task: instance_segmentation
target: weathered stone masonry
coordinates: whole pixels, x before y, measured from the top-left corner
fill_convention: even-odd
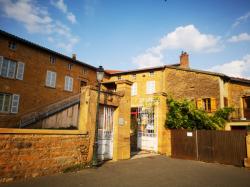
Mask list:
[[[63,135],[37,134],[1,134],[0,139],[0,182],[6,182],[19,179],[23,179],[33,177],[51,174],[62,171],[66,168],[79,164],[86,164],[89,148],[89,139],[87,135]]]

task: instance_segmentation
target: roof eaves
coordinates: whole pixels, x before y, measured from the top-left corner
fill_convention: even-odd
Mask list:
[[[21,42],[22,42],[33,47],[35,47],[39,49],[41,49],[48,52],[61,57],[62,58],[66,59],[70,61],[75,62],[79,64],[84,65],[92,69],[96,70],[97,68],[93,66],[86,63],[82,62],[78,60],[74,60],[71,58],[65,55],[60,53],[47,48],[40,45],[34,43],[22,38],[9,33],[0,29],[0,34],[1,34],[8,37],[18,41]]]

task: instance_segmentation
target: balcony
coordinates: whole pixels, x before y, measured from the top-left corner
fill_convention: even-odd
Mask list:
[[[250,108],[235,108],[235,111],[231,113],[233,114],[230,115],[230,121],[250,121]]]

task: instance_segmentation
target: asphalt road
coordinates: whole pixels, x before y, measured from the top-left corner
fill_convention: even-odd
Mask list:
[[[121,187],[125,186],[128,187],[132,186],[141,187],[149,187],[167,186],[172,187],[183,186],[187,187],[190,186],[194,187],[197,186],[201,187],[212,186],[224,187],[228,186],[243,187],[250,187],[250,170],[248,169],[225,165],[195,161],[174,159],[168,158],[164,156],[153,156],[151,157],[107,163],[101,167],[96,169],[86,169],[77,172],[62,174],[58,174],[51,176],[39,177],[25,181],[21,181],[4,184],[1,184],[0,187],[32,187],[81,187],[79,186],[88,187],[88,186],[95,187],[99,186],[101,187],[105,186],[110,187]]]

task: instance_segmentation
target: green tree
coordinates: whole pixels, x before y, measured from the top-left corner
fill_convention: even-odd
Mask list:
[[[167,118],[165,126],[168,128],[173,129],[201,129],[214,130],[223,129],[225,125],[226,122],[229,118],[230,113],[233,111],[233,108],[225,108],[217,110],[214,114],[209,114],[204,111],[205,110],[197,109],[193,102],[186,100],[179,101],[175,100],[172,98],[168,98],[167,101],[168,110],[167,114]]]

